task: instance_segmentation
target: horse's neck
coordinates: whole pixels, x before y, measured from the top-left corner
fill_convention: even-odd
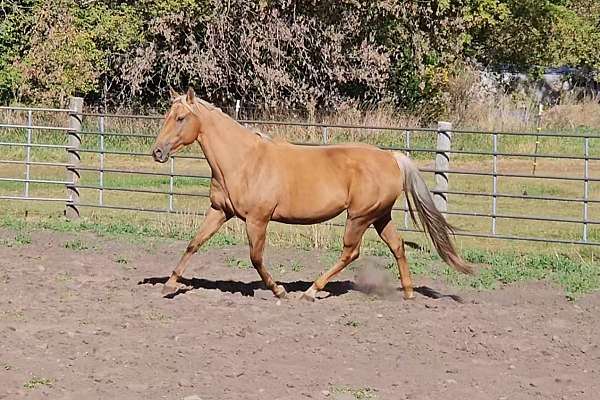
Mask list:
[[[227,178],[237,175],[240,169],[240,165],[245,161],[252,157],[257,144],[260,140],[257,135],[252,134],[236,122],[222,116],[216,116],[213,120],[210,129],[206,129],[203,133],[200,139],[200,144],[213,173],[213,177],[217,179],[225,188]]]

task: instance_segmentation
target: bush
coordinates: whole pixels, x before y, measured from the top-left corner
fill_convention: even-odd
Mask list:
[[[213,0],[144,0],[133,2],[54,0],[26,0],[14,2],[1,2],[5,16],[0,25],[0,97],[3,102],[14,101],[63,105],[69,95],[85,95],[87,104],[116,107],[120,104],[144,108],[160,106],[170,86],[181,90],[192,83],[202,96],[221,106],[231,106],[238,99],[258,107],[257,113],[268,110],[332,111],[349,105],[367,108],[383,103],[410,110],[419,109],[422,115],[431,117],[443,114],[456,96],[456,69],[475,60],[485,64],[508,63],[529,70],[531,65],[568,65],[598,68],[600,57],[594,46],[600,39],[597,22],[600,18],[600,6],[596,0],[446,0],[435,2],[388,0],[384,1],[350,0],[331,2],[276,0],[232,0],[225,2]]]

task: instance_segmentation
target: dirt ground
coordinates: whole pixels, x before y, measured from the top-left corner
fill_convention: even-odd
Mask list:
[[[103,238],[87,234],[33,233],[31,243],[6,245],[15,239],[15,231],[0,230],[0,303],[0,399],[403,399],[598,399],[600,391],[600,294],[589,295],[575,302],[567,302],[561,289],[546,283],[521,284],[483,292],[445,286],[442,282],[418,278],[416,284],[444,294],[462,296],[463,304],[447,296],[436,299],[426,295],[432,291],[422,288],[414,301],[403,301],[398,282],[380,278],[377,293],[365,293],[365,287],[354,283],[363,281],[364,271],[382,271],[388,260],[365,256],[355,269],[345,271],[328,289],[332,294],[311,304],[296,299],[328,262],[318,251],[268,249],[269,267],[292,294],[292,299],[279,302],[259,284],[256,272],[245,264],[247,249],[243,246],[207,250],[197,255],[185,275],[188,290],[168,300],[160,296],[161,286],[187,243],[174,241],[136,242]],[[387,272],[371,272],[370,277],[386,277]]]

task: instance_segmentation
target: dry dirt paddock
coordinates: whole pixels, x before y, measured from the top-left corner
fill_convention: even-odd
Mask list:
[[[160,298],[161,285],[187,243],[174,241],[135,243],[83,234],[65,234],[41,231],[33,233],[30,244],[0,247],[0,399],[370,399],[598,399],[600,395],[600,294],[590,295],[569,303],[560,289],[545,283],[529,283],[483,292],[446,286],[441,282],[419,278],[417,284],[445,294],[462,296],[462,305],[449,297],[434,299],[423,288],[414,301],[403,301],[397,284],[378,294],[369,294],[353,283],[358,271],[381,268],[387,261],[373,257],[363,259],[358,269],[345,271],[328,289],[332,295],[310,304],[293,299],[279,302],[260,286],[256,272],[237,260],[247,260],[245,246],[209,250],[196,256],[186,274],[188,290],[171,299]],[[275,275],[296,298],[324,266],[323,256],[315,251],[269,249],[266,256]],[[0,238],[14,238],[14,231],[0,231]]]

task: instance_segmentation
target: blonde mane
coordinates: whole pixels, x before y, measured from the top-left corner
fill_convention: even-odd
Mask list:
[[[225,113],[220,108],[209,102],[196,97],[194,103],[191,105],[187,103],[186,95],[181,95],[173,100],[173,103],[179,102],[190,110],[194,114],[197,116],[199,115],[194,112],[193,105],[205,107],[210,112],[216,111],[230,118],[232,117]],[[260,130],[250,128],[244,125],[246,129],[263,139],[276,143],[281,143],[285,142],[284,140],[274,139],[268,135],[259,131]]]

